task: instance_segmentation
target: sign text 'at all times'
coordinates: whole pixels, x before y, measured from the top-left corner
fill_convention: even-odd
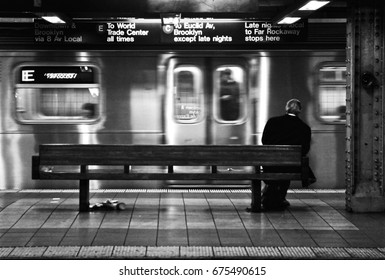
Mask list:
[[[115,23],[107,23],[107,42],[120,42],[134,42],[136,36],[148,36],[150,32],[149,30],[141,29],[136,30],[136,23],[132,22],[130,23],[119,22]]]

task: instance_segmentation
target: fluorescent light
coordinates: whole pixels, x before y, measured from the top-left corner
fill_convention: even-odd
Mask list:
[[[262,132],[266,123],[268,119],[269,113],[269,106],[270,102],[269,97],[270,95],[269,88],[271,88],[270,82],[272,77],[270,76],[271,70],[270,72],[271,66],[271,58],[269,58],[267,53],[263,52],[262,51],[260,60],[259,79],[260,83],[259,92],[259,101],[257,102],[258,106],[258,113],[257,132],[259,136],[262,136]],[[258,137],[258,144],[262,144],[261,137]]]
[[[59,17],[57,16],[42,16],[42,20],[43,19],[51,23],[56,24],[65,24],[66,22]]]
[[[309,1],[309,2],[300,8],[298,9],[302,11],[306,10],[309,11],[309,10],[313,11],[318,9],[329,3],[331,1]]]
[[[301,17],[286,17],[284,18],[277,23],[279,24],[291,24],[301,19]]]
[[[4,17],[0,17],[0,23],[23,23],[25,22],[30,23],[34,21],[35,20],[31,17],[25,18],[18,18]]]

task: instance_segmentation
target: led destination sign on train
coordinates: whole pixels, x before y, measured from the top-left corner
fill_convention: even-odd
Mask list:
[[[20,75],[20,83],[25,84],[46,84],[50,83],[54,84],[61,83],[95,83],[95,68],[88,66],[80,66],[82,67],[68,66],[57,67],[51,66],[37,66],[33,67],[27,66],[21,68]]]

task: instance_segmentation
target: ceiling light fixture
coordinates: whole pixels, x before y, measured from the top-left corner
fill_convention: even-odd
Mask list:
[[[298,9],[301,11],[314,11],[328,4],[331,1],[310,1],[300,8]]]
[[[331,2],[332,1],[327,1],[321,0],[323,1],[311,0],[312,1],[306,0],[308,1],[297,1],[296,4],[289,7],[282,13],[275,17],[272,21],[273,23],[282,24],[291,24],[301,19],[302,18],[306,18],[310,16],[310,14]]]
[[[283,19],[278,22],[278,24],[292,24],[300,20],[302,18],[300,17],[284,17]]]
[[[66,21],[62,19],[58,16],[54,15],[51,15],[47,16],[41,16],[41,18],[53,24],[65,24],[66,22]]]
[[[44,12],[42,13],[35,13],[36,16],[52,24],[71,24],[72,20],[72,18],[71,18],[66,15],[62,13],[56,12]]]

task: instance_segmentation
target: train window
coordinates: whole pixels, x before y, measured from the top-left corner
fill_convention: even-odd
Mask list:
[[[320,119],[328,123],[345,123],[346,119],[345,115],[346,105],[346,67],[339,65],[324,65],[319,69],[318,80],[318,110]]]
[[[214,76],[214,94],[216,102],[214,102],[214,112],[217,119],[222,122],[232,122],[237,121],[245,117],[246,110],[245,109],[245,81],[245,71],[239,66],[230,65],[228,66],[222,66],[215,69]]]
[[[201,94],[202,90],[202,74],[199,68],[195,66],[184,66],[180,65],[174,69],[174,115],[175,119],[179,122],[186,123],[191,123],[200,121],[202,117],[202,105],[203,99]]]
[[[94,121],[99,118],[100,96],[100,87],[96,80],[96,68],[88,66],[55,66],[51,67],[43,66],[24,66],[17,70],[18,75],[15,90],[16,117],[20,122],[25,123],[85,123]]]

